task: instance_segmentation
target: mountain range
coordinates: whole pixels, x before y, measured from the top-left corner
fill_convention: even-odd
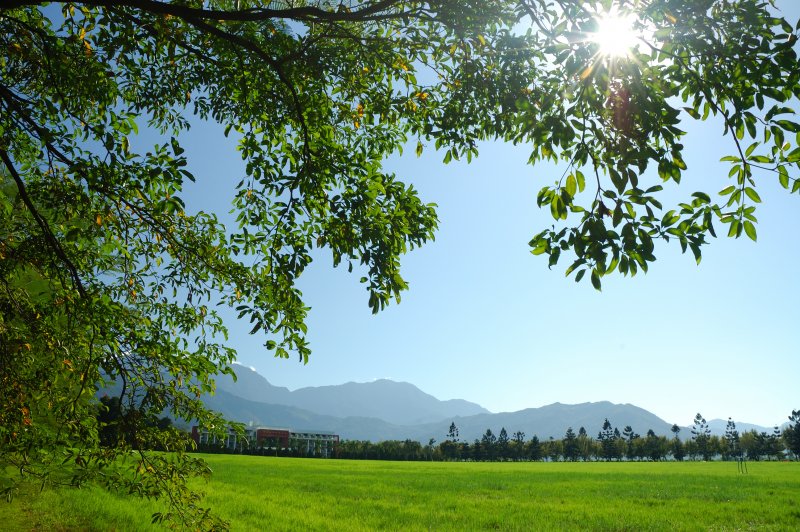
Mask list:
[[[236,364],[237,380],[225,375],[217,379],[217,393],[203,398],[208,407],[220,412],[230,419],[255,425],[288,428],[299,431],[320,431],[338,433],[341,438],[372,441],[413,439],[426,443],[431,439],[441,441],[445,439],[451,423],[456,423],[461,441],[472,441],[491,429],[496,435],[504,427],[509,435],[521,430],[529,438],[535,435],[541,439],[562,438],[569,426],[576,432],[583,426],[590,436],[596,436],[606,418],[621,431],[627,424],[643,436],[650,428],[658,435],[671,436],[672,424],[641,408],[630,404],[616,404],[605,401],[571,405],[558,403],[514,412],[492,413],[478,404],[459,399],[442,401],[422,391],[413,384],[382,379],[366,383],[351,382],[340,385],[302,388],[293,391],[272,384],[252,369]],[[726,420],[710,420],[709,425],[714,434],[724,434]],[[752,429],[771,432],[771,428],[740,423],[739,432]],[[690,429],[682,426],[680,436],[689,437]]]
[[[458,399],[441,401],[408,383],[382,379],[365,383],[349,382],[341,385],[301,388],[293,391],[270,384],[264,377],[247,367],[236,365],[237,380],[227,375],[217,379],[217,389],[254,402],[284,405],[311,411],[318,414],[337,417],[375,417],[396,425],[412,425],[438,421],[448,417],[488,414],[488,410],[474,403]]]

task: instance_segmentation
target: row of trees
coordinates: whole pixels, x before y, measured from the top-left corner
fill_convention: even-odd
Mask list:
[[[411,460],[523,461],[593,461],[602,460],[611,461],[710,460],[714,459],[731,460],[777,460],[792,456],[800,459],[800,411],[793,411],[789,418],[792,424],[782,431],[778,426],[771,432],[746,431],[740,434],[733,420],[729,419],[725,434],[721,436],[711,434],[708,424],[698,413],[691,428],[691,437],[682,440],[679,436],[681,428],[676,425],[672,427],[673,438],[655,434],[654,430],[648,430],[645,436],[638,435],[629,425],[619,431],[607,418],[596,437],[591,437],[583,426],[576,432],[570,427],[561,439],[551,438],[542,441],[535,435],[528,441],[524,432],[518,431],[511,434],[503,427],[496,436],[490,428],[474,442],[460,441],[458,427],[452,422],[446,439],[437,445],[432,438],[426,446],[414,440],[397,441],[392,440],[375,443],[367,441],[342,441],[336,455],[341,458],[360,459]]]
[[[268,441],[261,447],[238,447],[232,452],[221,439],[218,443],[202,445],[198,450],[205,452],[229,452],[299,457],[332,457],[352,459],[416,461],[587,461],[738,460],[780,460],[789,457],[800,458],[800,411],[793,411],[789,419],[791,423],[783,430],[776,426],[771,432],[750,430],[740,434],[733,420],[729,418],[724,436],[712,435],[708,424],[701,414],[697,414],[690,430],[691,436],[682,440],[679,436],[682,429],[677,425],[671,426],[672,437],[658,435],[651,429],[642,437],[629,424],[620,431],[606,418],[596,437],[591,437],[583,426],[576,432],[570,426],[561,439],[552,438],[541,440],[535,434],[527,441],[525,432],[517,431],[511,434],[503,427],[496,436],[491,429],[471,442],[459,440],[459,428],[452,422],[445,440],[436,445],[436,439],[430,439],[427,444],[411,439],[374,442],[363,440],[343,440],[334,449],[310,448],[303,442],[289,440],[287,448]]]

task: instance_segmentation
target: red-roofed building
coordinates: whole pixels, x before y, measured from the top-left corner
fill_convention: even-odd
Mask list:
[[[308,431],[296,432],[289,429],[265,427],[247,427],[243,434],[238,434],[231,429],[222,437],[214,434],[197,426],[192,426],[192,436],[198,448],[219,447],[232,452],[239,452],[257,450],[296,451],[305,456],[332,457],[339,445],[339,436],[331,433],[316,431]]]

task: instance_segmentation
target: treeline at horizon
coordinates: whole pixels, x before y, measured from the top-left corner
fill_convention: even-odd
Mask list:
[[[688,438],[680,439],[681,428],[673,424],[671,437],[657,435],[651,429],[642,437],[628,425],[620,431],[606,418],[596,437],[591,437],[582,426],[576,432],[570,426],[562,438],[539,439],[536,435],[527,440],[524,432],[518,431],[509,435],[504,426],[496,436],[490,428],[481,437],[470,442],[459,440],[459,430],[455,422],[451,423],[445,440],[437,443],[433,438],[426,444],[411,439],[374,442],[366,440],[341,440],[330,458],[346,459],[420,461],[620,461],[749,460],[753,461],[800,459],[800,411],[793,411],[789,418],[792,423],[782,430],[775,426],[772,432],[751,430],[739,433],[734,422],[729,418],[724,436],[712,435],[706,421],[700,414],[696,416]],[[197,450],[207,452],[303,457],[321,457],[321,452],[293,446],[279,448],[276,441],[268,439],[254,446],[241,445],[234,449],[226,448],[220,444],[203,445]]]

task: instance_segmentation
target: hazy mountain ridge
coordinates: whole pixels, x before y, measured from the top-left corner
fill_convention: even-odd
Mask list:
[[[456,424],[461,442],[479,439],[489,428],[497,436],[503,427],[510,437],[517,431],[523,431],[528,439],[535,435],[542,439],[560,439],[570,427],[577,433],[582,426],[590,437],[596,437],[606,418],[621,432],[628,424],[642,437],[651,429],[658,435],[672,437],[672,424],[644,409],[630,404],[617,404],[606,401],[571,404],[554,403],[549,405],[512,412],[492,413],[477,404],[462,400],[441,401],[410,384],[383,379],[372,382],[302,388],[294,391],[270,384],[265,378],[249,368],[236,365],[237,382],[226,376],[217,380],[217,394],[203,399],[209,407],[222,413],[230,419],[257,425],[291,428],[295,430],[315,430],[338,433],[343,439],[372,440],[411,439],[426,443],[432,438],[439,442],[445,439],[451,422]],[[727,420],[714,419],[708,422],[712,434],[724,435]],[[741,433],[752,429],[771,433],[772,428],[737,422],[737,429]],[[691,437],[691,427],[682,426],[679,436],[683,439]]]
[[[291,406],[264,403],[247,400],[219,389],[215,395],[204,398],[204,402],[208,407],[221,413],[229,419],[250,424],[281,428],[289,428],[295,431],[315,431],[338,433],[343,439],[356,439],[361,440],[372,439],[408,439],[407,427],[394,425],[380,419],[353,417],[341,418],[319,414]],[[376,435],[386,435],[377,438]]]
[[[556,403],[537,408],[530,408],[514,412],[500,413],[487,416],[478,416],[462,419],[459,429],[463,439],[472,440],[481,436],[488,427],[496,433],[501,427],[505,427],[509,434],[518,430],[525,432],[528,438],[535,434],[540,438],[562,438],[570,426],[577,433],[581,427],[585,428],[589,436],[596,437],[606,418],[621,431],[629,424],[635,432],[644,435],[650,428],[657,434],[669,435],[672,425],[644,409],[628,404],[617,404],[604,401],[571,405]]]
[[[217,380],[217,389],[251,401],[288,406],[309,410],[318,414],[339,417],[374,417],[396,425],[417,425],[436,421],[453,416],[467,416],[489,412],[480,405],[460,399],[442,401],[422,391],[413,384],[382,379],[365,383],[351,382],[339,385],[300,388],[294,391],[272,385],[260,374],[244,366],[236,365],[237,381],[226,375]]]
[[[759,433],[766,432],[771,435],[775,426],[768,427],[747,423],[735,421],[736,429],[740,434],[754,430]],[[725,434],[727,426],[727,419],[712,419],[707,422],[712,434],[723,436]],[[789,423],[784,423],[779,425],[779,429],[785,427]],[[691,431],[691,426],[687,430]]]
[[[253,424],[304,430],[334,432],[344,439],[368,440],[375,441],[394,439],[399,440],[411,439],[426,443],[432,438],[438,441],[445,440],[451,421],[458,427],[460,441],[471,441],[479,438],[490,428],[496,436],[505,427],[510,437],[517,431],[525,432],[527,440],[534,435],[542,439],[561,438],[570,426],[577,432],[582,425],[593,438],[602,426],[606,413],[610,415],[613,423],[621,429],[629,423],[638,432],[644,434],[650,427],[658,434],[668,435],[671,425],[651,414],[631,405],[616,405],[608,402],[573,405],[558,404],[516,412],[447,418],[436,422],[417,425],[397,425],[375,417],[340,417],[324,415],[295,407],[250,401],[221,390],[216,395],[205,398],[206,405],[231,419]],[[657,421],[646,428],[640,429],[648,421]],[[573,419],[583,419],[585,423],[572,423]],[[613,421],[614,416],[621,422]]]

